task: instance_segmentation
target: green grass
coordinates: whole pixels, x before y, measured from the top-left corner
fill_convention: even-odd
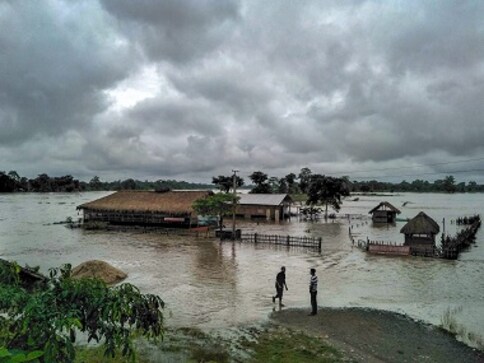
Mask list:
[[[146,348],[138,350],[135,362],[144,363],[170,357],[171,361],[177,361],[189,363],[212,362],[220,363],[237,362],[264,363],[327,363],[348,362],[341,352],[328,344],[320,337],[305,334],[301,332],[276,326],[272,326],[268,329],[261,330],[257,329],[246,331],[249,336],[242,336],[238,339],[226,339],[213,336],[194,328],[182,328],[167,331],[164,341],[159,343],[155,346],[150,347],[156,351],[156,359]],[[102,347],[88,348],[80,347],[77,351],[76,363],[100,363],[129,362],[129,359],[123,359],[120,354],[113,359],[104,358]],[[151,360],[146,357],[151,356]]]
[[[280,363],[290,363],[294,362],[303,363],[326,363],[343,362],[347,361],[339,351],[326,343],[320,338],[304,334],[304,333],[279,328],[272,331],[266,331],[260,335],[257,342],[252,344],[252,348],[254,352],[253,356],[250,362],[255,363],[269,362]]]
[[[133,362],[133,361],[126,357],[122,357],[121,351],[117,352],[115,358],[105,357],[104,354],[104,347],[101,346],[97,347],[76,347],[76,357],[73,363],[124,363]],[[150,362],[138,354],[136,354],[134,362],[141,363],[147,363]]]

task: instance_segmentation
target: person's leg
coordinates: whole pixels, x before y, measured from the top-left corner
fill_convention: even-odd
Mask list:
[[[278,292],[279,304],[280,305],[282,306],[283,290],[281,287],[279,290],[278,288]]]
[[[311,292],[311,301],[312,311],[311,313],[312,315],[316,315],[317,313],[317,292]]]

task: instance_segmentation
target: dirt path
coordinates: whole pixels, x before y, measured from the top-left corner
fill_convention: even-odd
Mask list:
[[[390,312],[357,308],[333,309],[320,309],[318,316],[307,316],[308,310],[291,309],[273,313],[271,317],[275,322],[283,326],[303,331],[308,334],[318,335],[343,351],[349,356],[360,362],[444,362],[448,363],[477,362],[484,362],[484,353],[473,349],[458,341],[451,335],[433,326],[418,322],[402,315]]]

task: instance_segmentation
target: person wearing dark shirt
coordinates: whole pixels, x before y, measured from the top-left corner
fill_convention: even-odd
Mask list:
[[[316,315],[317,313],[317,292],[318,278],[315,273],[316,273],[316,269],[312,268],[310,270],[310,275],[309,290],[311,298],[311,300],[312,312],[308,315]]]
[[[275,284],[276,291],[276,295],[272,297],[272,300],[274,304],[277,297],[279,300],[279,305],[281,306],[285,306],[282,304],[283,292],[284,286],[287,291],[288,289],[286,282],[285,269],[285,268],[286,267],[282,266],[281,271],[277,274]]]

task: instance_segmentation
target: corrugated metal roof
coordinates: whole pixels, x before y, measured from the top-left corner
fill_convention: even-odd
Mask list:
[[[264,205],[277,206],[281,205],[284,201],[293,202],[288,194],[240,194],[238,204],[241,205]]]

